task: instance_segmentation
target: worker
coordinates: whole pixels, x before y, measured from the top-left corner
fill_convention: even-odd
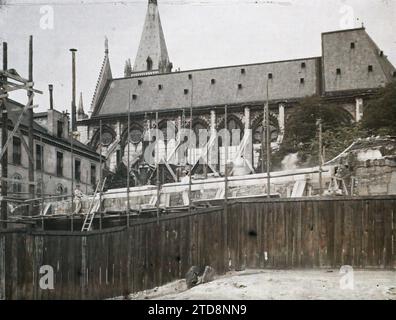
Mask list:
[[[83,192],[80,189],[80,185],[76,185],[76,189],[74,191],[74,201],[76,205],[75,210],[73,213],[74,214],[79,214],[81,210],[82,206],[82,199],[84,196]]]

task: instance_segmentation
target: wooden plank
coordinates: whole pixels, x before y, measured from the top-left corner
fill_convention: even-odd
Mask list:
[[[5,250],[6,235],[4,234],[0,234],[0,300],[5,300],[6,298],[5,283],[6,279],[5,262]]]

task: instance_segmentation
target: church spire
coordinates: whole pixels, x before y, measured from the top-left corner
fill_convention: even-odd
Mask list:
[[[105,39],[105,43],[104,41],[105,51],[105,55],[99,75],[95,89],[90,109],[89,114],[95,113],[98,107],[100,100],[100,98],[107,85],[107,84],[111,79],[112,81],[112,73],[110,65],[109,54],[109,49],[108,40],[106,36]]]
[[[164,35],[161,23],[157,2],[157,0],[149,0],[147,12],[139,46],[134,65],[133,72],[139,72],[157,70],[161,73],[167,72],[171,72],[172,68],[172,64],[169,60],[169,58]]]
[[[124,77],[131,77],[132,73],[132,71],[131,62],[129,58],[127,61],[126,59],[124,70]]]
[[[86,119],[88,116],[85,114],[83,104],[83,99],[82,92],[80,92],[79,107],[78,106],[77,116],[78,120]]]

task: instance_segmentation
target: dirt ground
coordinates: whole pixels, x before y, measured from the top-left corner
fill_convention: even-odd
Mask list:
[[[353,281],[349,281],[349,286],[345,284],[345,274],[341,274],[339,270],[247,270],[239,272],[230,272],[223,276],[216,277],[214,281],[196,286],[191,289],[187,290],[185,280],[179,280],[160,287],[130,295],[129,299],[138,300],[143,299],[174,300],[213,300],[217,299],[232,300],[256,299],[261,300],[280,300],[284,299],[299,300],[359,300],[363,299],[384,300],[396,300],[396,271],[370,270],[353,270]],[[350,272],[348,279],[352,280]]]

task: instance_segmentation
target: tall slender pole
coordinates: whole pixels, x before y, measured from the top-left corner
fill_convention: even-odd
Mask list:
[[[266,142],[266,103],[264,103],[263,108],[263,118],[262,123],[261,142],[261,169],[262,173],[264,173],[265,167],[265,152],[266,146],[265,148]]]
[[[1,203],[1,220],[6,221],[8,217],[8,206],[6,198],[7,198],[7,187],[8,167],[8,152],[5,152],[2,157],[1,162],[2,173],[1,190],[1,194],[2,198]],[[0,101],[2,116],[2,151],[6,146],[8,135],[8,116],[6,107],[5,102],[5,98],[1,98]],[[3,41],[3,69],[5,72],[8,68],[8,62],[7,43]],[[0,78],[0,95],[6,93],[1,82],[6,81],[5,77]],[[6,228],[7,226],[6,222],[0,223],[0,228]]]
[[[40,151],[41,157],[40,161],[41,165],[41,187],[40,185],[41,193],[41,205],[42,223],[42,227],[43,231],[45,229],[44,220],[44,185],[45,187],[44,180],[44,147],[42,137],[42,135],[40,135]]]
[[[99,137],[100,142],[99,147],[100,163],[99,182],[99,202],[100,220],[100,230],[102,230],[103,215],[102,208],[102,170],[103,172],[102,163],[102,120],[100,120]]]
[[[318,145],[318,153],[319,171],[319,195],[322,196],[323,190],[322,171],[323,158],[322,155],[322,121],[320,117],[318,120],[318,137],[319,141]]]
[[[224,195],[225,207],[225,211],[227,211],[228,201],[228,172],[227,168],[228,156],[228,144],[230,140],[229,138],[228,125],[228,107],[226,104],[225,107],[224,124],[226,141],[224,141],[224,153],[225,151],[224,162],[225,170],[224,177],[225,175],[224,184]]]
[[[72,127],[72,131],[77,131],[76,114],[76,64],[76,60],[75,58],[77,49],[70,49],[70,50],[72,54],[72,100],[71,111],[72,117],[71,115]]]
[[[156,204],[157,212],[157,222],[159,222],[160,206],[160,174],[159,169],[160,171],[159,160],[159,139],[158,134],[159,136],[158,121],[159,123],[158,117],[158,113],[157,111],[155,115],[156,129],[156,148],[155,152],[156,172],[156,176],[157,196],[157,200]]]
[[[73,135],[74,131],[72,130],[70,135],[71,143],[71,164],[70,162],[71,169],[71,212],[71,231],[73,231],[73,227],[74,223],[73,224],[74,204],[74,162],[74,142]]]
[[[130,204],[130,122],[131,102],[131,95],[129,91],[128,111],[127,137],[127,154],[128,152],[127,159],[127,226],[129,227]]]
[[[189,164],[189,189],[188,193],[189,207],[189,213],[191,213],[192,207],[192,168],[193,170],[192,163],[192,156],[193,146],[191,143],[192,138],[193,118],[193,88],[194,90],[193,81],[193,76],[191,79],[191,89],[190,110],[190,121],[189,130],[190,128],[189,135],[189,147],[190,151]]]
[[[29,151],[30,155],[28,163],[29,193],[30,199],[35,199],[34,171],[34,164],[32,160],[34,156],[33,152],[34,146],[33,123],[33,99],[31,99],[30,107],[27,111],[28,125],[28,143]],[[29,81],[33,84],[33,36],[29,36]],[[29,206],[29,215],[33,215],[34,204],[32,201]],[[33,97],[33,92],[29,90],[28,95],[29,99]]]
[[[270,174],[270,168],[271,164],[270,159],[271,148],[270,141],[270,131],[269,110],[269,96],[268,83],[268,79],[267,82],[267,86],[266,91],[267,93],[266,110],[265,116],[266,120],[266,155],[267,161],[266,159],[267,165],[266,164],[267,174],[267,198],[270,198],[271,196]]]
[[[42,206],[42,213],[44,213],[44,185],[45,187],[44,180],[44,147],[42,137],[42,135],[40,135],[40,143],[41,157],[40,161],[41,165],[41,194],[42,202],[41,200]]]

